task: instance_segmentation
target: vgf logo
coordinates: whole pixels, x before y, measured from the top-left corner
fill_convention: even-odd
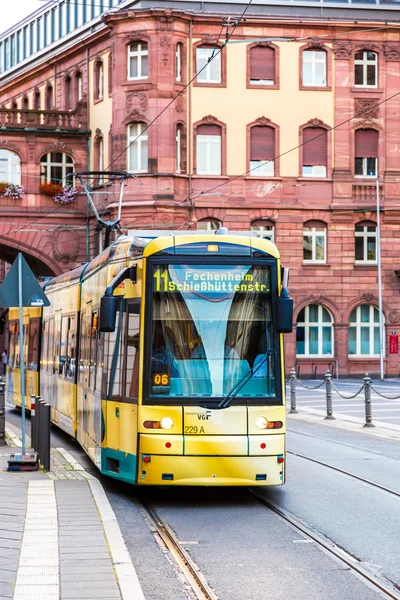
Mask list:
[[[198,414],[198,420],[208,420],[211,416],[211,411],[207,410],[205,414]]]

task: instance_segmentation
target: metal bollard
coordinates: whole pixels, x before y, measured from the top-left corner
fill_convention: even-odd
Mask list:
[[[4,382],[0,382],[0,441],[5,439],[5,386]]]
[[[37,439],[37,451],[39,456],[39,460],[42,465],[42,460],[43,452],[42,448],[43,432],[42,428],[43,414],[43,407],[44,401],[40,397],[36,399],[35,413],[36,411],[37,423],[36,437]]]
[[[293,367],[290,373],[290,409],[289,414],[297,414],[298,412],[296,408],[296,372],[294,367]]]
[[[325,375],[326,391],[326,404],[327,416],[324,418],[327,420],[334,420],[333,414],[332,397],[332,376],[330,372],[329,373],[329,369]]]
[[[43,435],[42,445],[43,451],[43,457],[41,457],[41,462],[43,467],[46,471],[50,471],[50,456],[51,434],[51,405],[44,403],[42,406],[42,411],[43,425],[42,429]]]
[[[364,427],[374,427],[374,424],[372,423],[371,396],[371,379],[366,372],[366,376],[364,378],[364,384],[365,406],[365,422]]]

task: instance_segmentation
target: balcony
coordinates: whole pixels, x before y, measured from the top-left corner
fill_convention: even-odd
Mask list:
[[[375,181],[369,184],[362,183],[352,184],[352,199],[354,203],[359,204],[365,203],[372,204],[376,204],[376,185]],[[380,185],[379,188],[379,194],[381,201],[384,197],[384,186]]]
[[[84,132],[88,129],[87,106],[86,102],[79,102],[74,110],[63,111],[57,110],[39,110],[17,109],[10,109],[0,108],[0,130],[24,130],[46,132]]]

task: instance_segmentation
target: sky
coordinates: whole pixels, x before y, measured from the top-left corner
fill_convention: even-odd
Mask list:
[[[2,11],[2,16],[0,22],[0,33],[2,33],[39,8],[46,4],[46,1],[36,0],[1,0],[8,8]]]

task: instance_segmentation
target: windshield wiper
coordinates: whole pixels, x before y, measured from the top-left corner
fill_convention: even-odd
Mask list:
[[[225,397],[221,401],[216,408],[219,409],[223,409],[228,407],[233,399],[251,378],[267,361],[270,355],[274,353],[274,349],[267,349],[265,356],[256,367],[253,366],[233,387]]]

